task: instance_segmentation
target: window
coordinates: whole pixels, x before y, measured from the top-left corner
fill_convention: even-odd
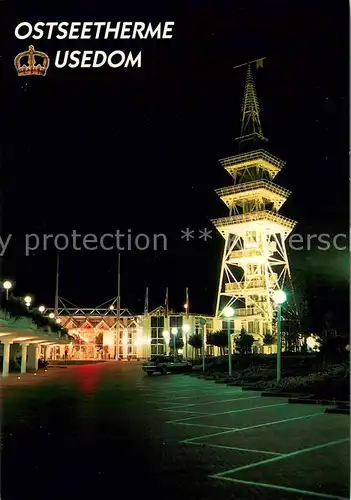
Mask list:
[[[234,334],[235,325],[233,320],[232,320],[230,321],[229,322],[229,326],[231,334]],[[222,320],[222,329],[226,331],[227,333],[228,329],[228,320],[224,320],[223,322]]]
[[[152,316],[151,319],[151,355],[161,355],[165,353],[168,349],[165,342],[163,335],[164,327],[164,316]]]
[[[183,323],[183,319],[182,316],[170,316],[170,328],[178,328],[178,331],[181,331]]]

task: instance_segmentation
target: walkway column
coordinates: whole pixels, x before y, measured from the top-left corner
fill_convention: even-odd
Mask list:
[[[27,350],[28,344],[21,343],[21,373],[26,373],[27,363]]]
[[[43,348],[43,357],[44,361],[47,361],[47,350],[48,346],[46,345],[44,345]]]
[[[38,364],[39,348],[37,344],[29,344],[28,349],[28,353],[27,368],[31,370],[37,370],[38,368]]]
[[[2,340],[1,342],[3,345],[3,357],[2,376],[4,377],[8,376],[9,372],[10,351],[10,345],[13,343],[7,340]]]

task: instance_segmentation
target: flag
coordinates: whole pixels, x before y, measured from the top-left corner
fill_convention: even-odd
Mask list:
[[[169,306],[168,301],[168,288],[166,288],[165,306],[165,318],[169,317],[168,316],[168,310]]]
[[[144,314],[146,317],[148,314],[148,286],[146,289],[145,299]]]
[[[186,314],[186,318],[190,317],[189,316],[189,297],[188,288],[186,288],[186,300],[185,304]]]
[[[262,58],[257,60],[256,61],[256,70],[260,68],[263,68],[263,62],[264,58]]]

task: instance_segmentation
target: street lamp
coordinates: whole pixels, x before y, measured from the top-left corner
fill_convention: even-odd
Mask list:
[[[38,309],[40,313],[44,313],[46,308],[44,307],[46,306],[41,305]]]
[[[166,345],[169,344],[170,337],[170,333],[167,331],[163,331],[163,338],[165,339]]]
[[[54,313],[50,313],[49,316],[50,319],[54,319],[55,318],[55,314]]]
[[[32,297],[28,295],[24,297],[24,301],[27,307],[29,308],[32,302]]]
[[[6,300],[8,300],[9,296],[9,291],[12,287],[12,285],[11,281],[7,280],[3,283],[3,287],[6,291]]]
[[[282,305],[286,300],[286,293],[282,290],[276,290],[273,294],[273,300],[277,305],[277,366],[276,381],[278,385],[281,379],[281,309]]]
[[[231,307],[225,307],[223,310],[223,315],[227,318],[227,322],[228,342],[228,367],[229,377],[232,377],[232,350],[231,339],[230,322],[230,318],[234,317],[235,312],[233,308]]]
[[[187,349],[188,341],[188,335],[190,331],[190,325],[186,324],[184,325],[183,325],[182,329],[185,334],[185,357],[187,360],[188,347]]]
[[[176,355],[176,338],[178,333],[178,329],[175,327],[174,326],[171,330],[171,332],[173,336],[174,351],[174,355]]]
[[[202,370],[205,375],[206,368],[205,365],[205,345],[206,347],[205,338],[205,331],[206,319],[202,318],[200,320],[200,324],[202,328]]]

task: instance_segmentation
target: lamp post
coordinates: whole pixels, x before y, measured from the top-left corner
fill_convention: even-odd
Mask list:
[[[32,297],[28,295],[24,297],[24,301],[26,306],[28,307],[26,308],[29,308],[32,302]]]
[[[166,345],[169,344],[170,337],[170,333],[169,332],[165,330],[164,332],[163,330],[163,338],[165,339]]]
[[[182,327],[184,334],[185,332],[185,357],[187,360],[188,347],[187,349],[188,341],[188,335],[190,331],[190,325],[186,324]]]
[[[11,281],[7,280],[5,281],[4,282],[2,286],[3,286],[3,287],[6,291],[6,300],[10,299],[9,298],[9,291],[12,287],[12,285]]]
[[[176,340],[178,332],[178,329],[175,327],[174,326],[171,330],[171,332],[173,336],[173,344],[174,352],[174,356],[176,356]]]
[[[205,372],[205,334],[205,330],[206,320],[203,318],[200,319],[200,324],[202,328],[202,370],[204,374]]]
[[[234,316],[235,312],[233,308],[231,307],[225,307],[223,310],[223,315],[227,318],[227,322],[228,342],[228,371],[229,377],[232,377],[232,351],[231,338],[230,323],[230,319]]]
[[[276,381],[278,385],[281,379],[281,309],[282,305],[286,300],[286,293],[282,290],[278,290],[274,292],[273,297],[274,302],[277,304],[277,366]]]

